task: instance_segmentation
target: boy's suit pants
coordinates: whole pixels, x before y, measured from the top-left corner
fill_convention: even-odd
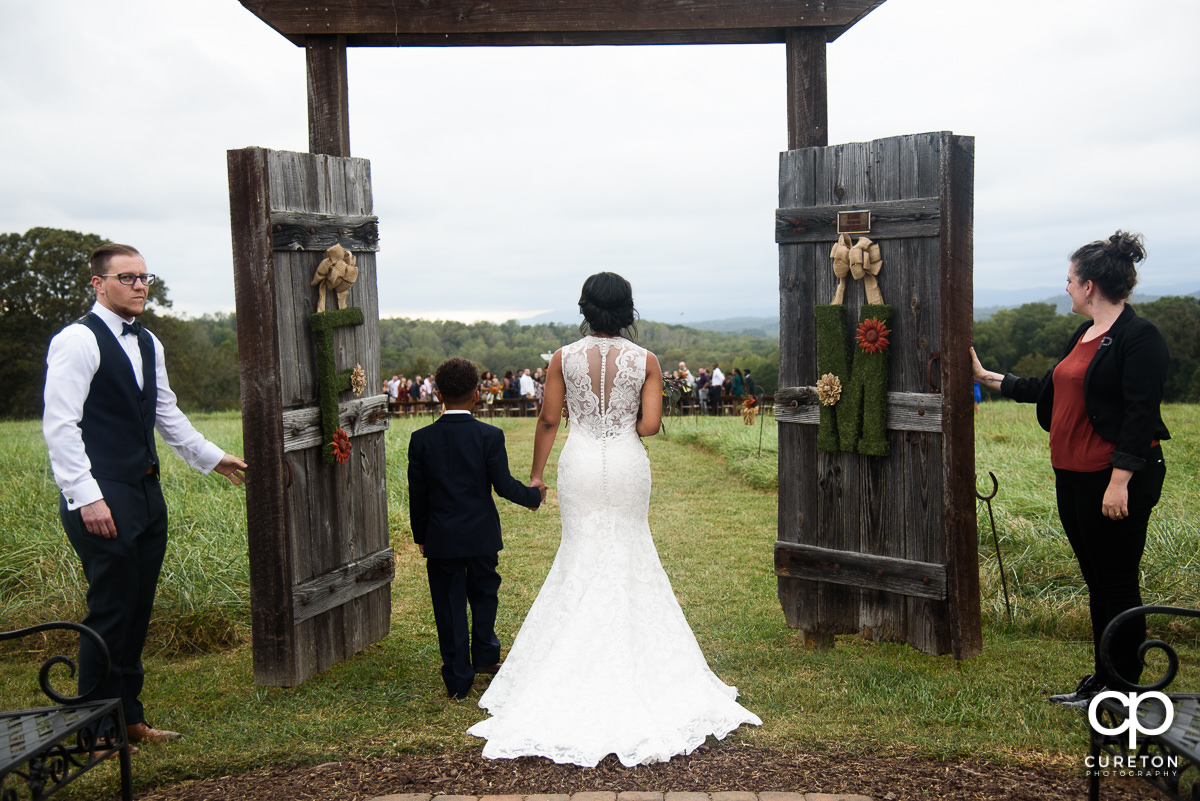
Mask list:
[[[433,609],[443,663],[441,672],[450,696],[464,696],[471,690],[476,668],[494,665],[500,661],[500,644],[494,630],[501,579],[497,572],[498,554],[486,556],[458,558],[430,558],[426,560]],[[468,625],[468,605],[471,619]]]

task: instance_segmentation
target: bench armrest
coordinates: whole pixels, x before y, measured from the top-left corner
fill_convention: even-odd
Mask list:
[[[79,633],[81,638],[88,637],[103,655],[105,668],[103,674],[97,677],[95,684],[76,696],[65,695],[53,689],[50,679],[50,671],[55,664],[65,664],[72,679],[76,673],[76,663],[68,657],[61,654],[49,657],[42,665],[39,671],[39,684],[44,694],[54,702],[61,705],[72,705],[82,701],[106,679],[111,667],[111,659],[106,643],[93,629],[78,623],[58,621],[0,633],[0,641],[12,640],[50,630],[73,630]]]
[[[1133,684],[1117,674],[1114,666],[1111,652],[1114,635],[1118,628],[1130,619],[1143,615],[1162,614],[1184,617],[1200,618],[1200,611],[1178,607],[1148,605],[1127,610],[1114,618],[1106,627],[1100,642],[1100,659],[1108,674],[1115,689],[1127,692],[1161,691],[1172,682],[1178,671],[1179,661],[1175,650],[1167,643],[1158,639],[1149,639],[1142,643],[1138,651],[1138,655],[1144,667],[1146,651],[1156,648],[1164,652],[1168,661],[1166,673],[1158,680],[1148,685]]]

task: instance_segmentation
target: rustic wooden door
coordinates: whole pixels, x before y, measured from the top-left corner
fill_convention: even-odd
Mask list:
[[[384,437],[387,426],[386,396],[381,394],[376,270],[377,222],[373,216],[369,160],[249,148],[228,153],[244,440],[248,470],[247,503],[255,682],[266,685],[294,686],[384,637],[389,629],[393,553],[388,544]],[[327,248],[337,243],[355,255],[359,275],[349,294],[345,311],[315,316],[319,292],[311,284]],[[327,463],[327,424],[335,413],[337,426],[349,435],[350,455],[346,463]],[[359,366],[366,391],[359,395],[317,378],[345,376]],[[337,307],[331,296],[327,308]]]
[[[830,644],[834,634],[858,632],[873,639],[908,643],[925,652],[968,657],[981,651],[974,482],[973,393],[969,351],[972,335],[972,272],[973,138],[941,132],[790,151],[781,155],[776,237],[779,244],[781,313],[780,387],[775,406],[779,430],[779,518],[775,560],[779,596],[787,622],[811,644]],[[838,284],[829,253],[838,236],[839,212],[845,212],[842,222],[877,244],[884,263],[877,280],[885,304],[891,307],[886,426],[877,455],[817,448],[821,404],[813,389],[819,377],[816,307],[830,303]],[[864,281],[851,281],[845,291],[846,318],[856,325],[864,299]]]

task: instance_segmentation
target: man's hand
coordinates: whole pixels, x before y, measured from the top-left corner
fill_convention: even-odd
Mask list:
[[[248,467],[247,463],[238,457],[229,454],[225,454],[213,470],[227,477],[232,484],[237,485],[243,485],[245,482],[245,471]]]
[[[530,484],[530,486],[538,489],[541,497],[541,502],[545,502],[547,494],[547,486],[541,478],[532,478]]]
[[[117,537],[117,530],[109,508],[105,500],[101,499],[92,503],[82,506],[80,510],[85,528],[91,534],[108,539],[113,539]]]

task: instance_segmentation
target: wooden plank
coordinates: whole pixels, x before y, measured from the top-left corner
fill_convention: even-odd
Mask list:
[[[811,309],[815,301],[815,266],[818,262],[817,247],[810,244],[779,246],[780,348],[780,383],[788,387],[816,380],[815,323]],[[785,425],[779,431],[779,477],[777,539],[791,542],[814,542],[818,519],[815,472],[816,428]],[[782,576],[777,578],[777,592],[787,625],[797,630],[801,641],[810,646],[832,646],[832,636],[821,633],[817,599],[818,583]],[[808,149],[781,153],[779,165],[779,205],[811,205],[815,199],[812,180],[817,150]]]
[[[292,563],[287,543],[286,514],[282,501],[285,481],[284,466],[279,458],[283,437],[280,421],[278,338],[276,334],[275,273],[270,244],[269,218],[271,201],[267,152],[256,147],[227,152],[235,289],[240,338],[256,346],[243,348],[239,357],[244,454],[255,474],[246,487],[248,554],[253,632],[252,647],[255,683],[278,686],[290,683],[292,673],[293,621],[287,598],[290,594]]]
[[[315,28],[304,32],[306,60],[309,140],[309,148],[311,153],[347,157],[351,155],[350,148],[348,99],[347,44],[345,35],[338,34],[328,35],[327,31]]]
[[[301,622],[333,609],[391,582],[394,577],[394,553],[390,547],[344,565],[295,586],[292,590],[292,600],[296,622]]]
[[[857,497],[862,460],[858,455],[817,451],[816,455],[818,496],[815,545],[834,550],[859,550],[861,530]],[[824,148],[818,154],[814,205],[832,204],[842,201],[860,203],[866,200],[865,155],[860,143]],[[858,612],[861,602],[861,591],[854,586],[823,583],[818,585],[818,605],[822,631],[831,634],[858,632],[859,628]],[[817,266],[818,303],[832,294],[820,294],[820,288],[832,287],[833,279],[827,252]],[[846,292],[846,309],[850,320],[856,320],[863,292]],[[808,345],[815,348],[815,339]]]
[[[888,392],[887,428],[891,430],[942,432],[942,395],[937,393]],[[812,425],[819,424],[819,404],[815,387],[783,387],[775,393],[775,417],[777,422]]]
[[[812,147],[822,147],[828,145],[828,105],[826,39],[824,30],[809,28],[788,28],[785,34],[786,54],[788,141],[790,150]]]
[[[388,424],[387,395],[376,395],[339,403],[338,411],[339,425],[351,438],[387,430]],[[313,406],[288,410],[283,413],[284,453],[323,445],[320,407]]]
[[[925,422],[929,398],[914,399],[911,393],[897,393],[901,396],[887,407],[889,457],[863,460],[859,484],[860,552],[877,556],[902,557],[907,530],[902,499],[894,490],[906,480],[898,450],[903,430]],[[903,597],[866,584],[861,592],[858,625],[863,636],[878,641],[904,642],[907,622],[906,602]],[[866,207],[891,202],[899,196],[898,161],[899,146],[895,137],[867,143],[865,147]],[[895,280],[896,274],[886,262],[878,280],[886,298],[895,299],[902,284]],[[892,315],[893,342],[903,347],[904,315]],[[907,388],[891,380],[889,368],[889,386],[893,391]],[[875,238],[878,230],[872,220],[871,239]],[[907,404],[916,400],[916,408]]]
[[[899,238],[937,236],[940,231],[940,199],[935,197],[906,200],[851,202],[828,206],[777,209],[775,226],[777,243],[808,242],[834,242],[837,238],[837,216],[839,211],[871,210],[871,232],[863,235],[874,241]],[[889,263],[885,257],[884,270]]]
[[[775,542],[775,574],[828,583],[870,588],[888,592],[941,600],[946,599],[947,585],[947,571],[944,565],[862,553],[857,551],[837,550],[785,542]]]
[[[786,28],[819,28],[830,41],[879,5],[884,0],[698,0],[642,0],[637,3],[596,3],[585,0],[499,0],[470,6],[414,0],[327,0],[319,4],[290,0],[241,0],[243,6],[294,43],[302,45],[309,36],[344,36],[348,46],[437,46],[441,45],[634,44],[678,43],[680,38],[698,43],[730,41],[729,31],[738,35],[731,41],[783,42]]]
[[[907,299],[900,304],[905,310],[905,336],[917,346],[894,355],[894,369],[906,387],[930,392],[929,367],[933,352],[940,352],[941,341],[938,323],[941,312],[941,297],[936,275],[941,239],[910,239],[902,243],[900,263]],[[915,523],[906,539],[905,558],[945,563],[942,460],[945,445],[940,433],[911,434],[904,441],[903,461],[907,477],[904,486],[905,518]],[[938,156],[943,132],[933,132],[900,137],[900,182],[902,198],[918,198],[938,195],[941,187]],[[927,653],[942,654],[950,651],[949,617],[945,603],[911,596],[908,600],[908,643]]]
[[[375,216],[345,215],[341,216],[290,211],[272,212],[271,219],[274,250],[306,250],[323,252],[335,244],[339,244],[349,251],[378,251],[378,222]]]
[[[978,565],[977,510],[974,479],[975,468],[973,382],[972,362],[966,344],[973,339],[973,198],[974,138],[948,135],[944,139],[941,168],[944,229],[939,270],[942,311],[940,322],[943,346],[940,359],[941,379],[946,400],[944,406],[946,452],[942,463],[945,488],[946,563],[951,567],[949,609],[953,654],[960,659],[982,653],[982,641]]]

